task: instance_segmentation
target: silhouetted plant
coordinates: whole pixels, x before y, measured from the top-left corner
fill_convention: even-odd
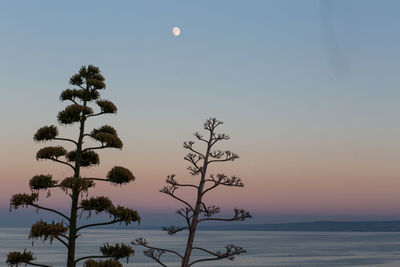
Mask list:
[[[196,184],[178,182],[174,175],[169,175],[166,180],[167,185],[159,191],[179,201],[184,207],[177,210],[177,214],[184,218],[186,226],[170,226],[162,228],[171,236],[183,230],[188,230],[188,235],[185,250],[183,254],[170,249],[156,247],[149,245],[145,238],[140,237],[130,243],[134,245],[138,245],[145,248],[144,255],[152,259],[162,266],[166,266],[162,261],[162,256],[167,253],[173,254],[180,258],[182,267],[187,267],[199,262],[226,259],[233,260],[235,256],[247,252],[242,248],[233,244],[226,245],[224,251],[213,251],[193,245],[198,224],[207,221],[242,221],[251,217],[250,213],[242,209],[235,208],[233,216],[229,218],[219,218],[214,216],[220,212],[220,208],[213,205],[211,206],[206,205],[203,199],[206,193],[220,186],[237,187],[242,187],[244,186],[240,178],[233,176],[229,178],[225,174],[208,175],[207,170],[210,164],[215,163],[233,161],[239,158],[237,154],[227,151],[215,150],[214,146],[219,142],[224,140],[228,140],[229,136],[225,134],[217,134],[215,130],[222,122],[210,117],[203,125],[208,134],[207,139],[197,132],[193,135],[202,143],[205,143],[205,152],[201,152],[194,147],[195,141],[184,142],[183,147],[190,152],[183,158],[190,163],[188,170],[194,176],[200,176]],[[187,201],[177,195],[177,190],[182,187],[185,188],[192,188],[195,192],[195,199],[191,201]],[[197,259],[191,259],[191,254],[194,249],[208,256]]]
[[[95,181],[103,181],[121,185],[129,183],[135,179],[131,171],[123,167],[117,166],[113,167],[104,178],[81,177],[80,172],[82,167],[90,167],[99,164],[99,156],[94,150],[109,148],[122,149],[122,142],[119,138],[115,129],[109,125],[105,125],[93,130],[89,133],[85,132],[85,126],[87,119],[104,114],[114,114],[117,110],[116,106],[108,100],[101,100],[98,90],[105,89],[104,77],[100,73],[99,68],[91,65],[81,67],[78,73],[72,76],[69,82],[78,89],[66,89],[61,93],[60,100],[73,102],[58,113],[57,118],[60,124],[67,125],[79,123],[79,134],[77,140],[59,137],[59,130],[55,125],[41,127],[34,135],[34,140],[38,142],[43,141],[64,141],[74,145],[74,149],[70,151],[61,146],[50,146],[40,149],[36,155],[36,160],[50,160],[70,167],[73,171],[73,176],[64,178],[60,181],[53,179],[52,175],[48,174],[35,175],[29,182],[31,194],[14,194],[10,201],[10,208],[17,209],[21,207],[32,207],[51,212],[61,217],[61,221],[49,223],[41,220],[32,225],[29,238],[53,241],[57,240],[67,248],[67,267],[75,267],[78,262],[85,260],[84,266],[91,267],[118,267],[123,265],[117,260],[133,255],[134,251],[130,246],[123,244],[110,245],[106,243],[100,249],[101,255],[86,256],[75,259],[75,244],[82,230],[90,227],[120,223],[128,224],[141,221],[138,213],[134,210],[120,206],[115,206],[109,198],[102,196],[88,198],[88,190],[95,186]],[[45,207],[38,203],[40,191],[48,191],[47,198],[52,188],[58,188],[67,193],[71,199],[70,215],[67,215],[55,209]],[[42,264],[36,263],[31,251],[24,250],[23,252],[10,252],[7,257],[6,263],[11,266],[22,264],[28,264],[36,266],[49,266]],[[109,214],[111,219],[108,221],[77,226],[78,210],[88,213],[88,217],[92,216],[92,212]],[[100,144],[92,147],[82,147],[86,138],[94,140]],[[94,101],[99,107],[100,111],[96,113],[87,104]],[[106,260],[93,260],[93,258],[105,258]]]

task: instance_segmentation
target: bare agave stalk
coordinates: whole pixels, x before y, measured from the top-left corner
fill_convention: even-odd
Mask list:
[[[200,223],[208,221],[242,221],[251,217],[250,213],[242,209],[235,208],[233,216],[229,218],[214,217],[220,212],[220,208],[214,205],[210,206],[205,204],[204,199],[206,193],[220,186],[235,187],[244,187],[241,179],[235,176],[229,177],[224,174],[208,175],[207,170],[210,164],[233,161],[239,158],[238,155],[230,151],[223,151],[214,149],[215,145],[219,142],[230,139],[228,135],[216,133],[216,128],[223,123],[214,118],[210,118],[204,123],[203,127],[208,133],[208,137],[205,138],[197,132],[194,134],[199,142],[205,144],[204,153],[194,147],[195,141],[184,142],[184,146],[189,152],[184,159],[190,163],[188,169],[191,175],[199,177],[198,183],[194,184],[177,182],[175,175],[169,175],[166,180],[167,185],[159,191],[175,199],[184,206],[177,211],[177,214],[184,218],[185,226],[171,226],[162,228],[170,235],[175,234],[183,230],[188,230],[188,236],[185,249],[183,254],[173,250],[151,246],[147,242],[144,238],[137,238],[132,244],[141,246],[146,248],[144,254],[163,266],[167,266],[162,261],[162,256],[166,253],[173,254],[180,258],[182,267],[191,266],[199,262],[226,259],[233,260],[234,256],[247,252],[242,248],[232,244],[226,245],[223,251],[211,251],[205,248],[198,247],[193,245],[197,228]],[[177,193],[178,189],[182,187],[194,189],[195,195],[195,200],[191,202],[183,199]],[[204,253],[206,256],[199,259],[191,260],[191,254],[194,249]]]

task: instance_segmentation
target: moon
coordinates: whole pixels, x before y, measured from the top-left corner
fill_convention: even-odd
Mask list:
[[[181,32],[180,28],[175,26],[175,27],[172,28],[172,32],[174,36],[178,36],[182,33]]]

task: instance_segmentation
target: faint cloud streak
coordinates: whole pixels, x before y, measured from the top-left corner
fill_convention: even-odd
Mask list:
[[[335,29],[333,21],[333,0],[320,0],[320,7],[321,29],[322,33],[323,41],[325,45],[328,56],[335,78],[342,80],[348,76],[350,71],[350,67],[347,59],[343,52],[341,47],[338,41],[335,33]]]

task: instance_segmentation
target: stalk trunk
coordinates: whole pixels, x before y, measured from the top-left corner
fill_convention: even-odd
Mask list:
[[[207,166],[208,166],[208,160],[211,147],[212,137],[212,131],[210,134],[210,139],[209,139],[206,153],[201,173],[201,177],[198,189],[197,196],[196,204],[193,213],[193,215],[189,230],[189,234],[188,237],[184,256],[182,260],[182,267],[188,267],[193,246],[193,244],[198,223],[198,219],[202,202],[203,191],[205,182]]]
[[[68,252],[67,267],[75,267],[75,251],[76,231],[76,224],[77,212],[77,208],[79,193],[75,190],[74,189],[72,196],[71,212],[70,217],[70,226],[69,231],[68,246]]]
[[[70,221],[69,233],[68,240],[68,252],[67,267],[76,267],[75,260],[75,246],[77,235],[77,212],[78,208],[79,192],[77,188],[73,188],[71,196],[72,200],[71,206]],[[77,145],[75,163],[74,176],[75,180],[80,178],[80,164],[82,152],[82,147],[84,131],[85,121],[85,116],[83,113],[80,122],[80,131]],[[83,106],[86,106],[87,102],[85,99]]]

